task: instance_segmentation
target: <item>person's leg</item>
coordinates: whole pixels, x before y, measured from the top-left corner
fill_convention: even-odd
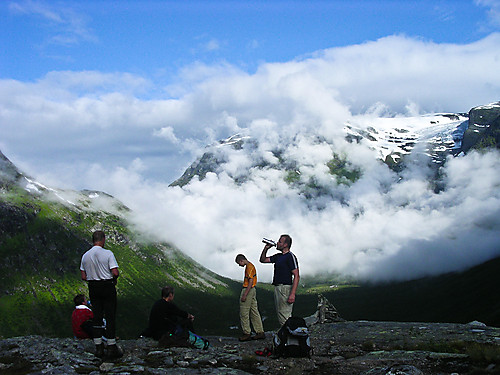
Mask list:
[[[105,337],[108,339],[108,344],[112,345],[117,342],[115,340],[116,335],[116,316],[117,300],[117,296],[115,286],[111,283],[105,283],[103,294],[104,294],[103,305],[104,315],[106,319]]]
[[[194,333],[195,333],[193,321],[187,318],[184,318],[179,320],[179,324],[182,330],[186,331],[190,331]]]
[[[81,324],[81,327],[84,332],[92,339],[94,338],[94,323],[92,319],[89,319]]]
[[[251,299],[247,297],[247,298],[244,303],[243,301],[242,303],[241,298],[245,292],[244,288],[240,294],[240,300],[239,304],[240,308],[240,322],[243,333],[243,336],[239,338],[241,341],[245,341],[249,339],[250,339],[251,330],[250,323],[250,315]]]
[[[258,310],[258,305],[256,297],[256,291],[255,286],[254,289],[253,287],[248,295],[248,297],[251,301],[250,312],[250,320],[257,335],[258,334],[262,334],[264,331],[262,321],[260,314]]]
[[[103,328],[104,307],[103,303],[101,287],[100,283],[89,282],[89,296],[91,304],[94,317],[93,316],[94,330],[94,342],[97,345],[102,342],[101,338],[104,333]]]
[[[116,320],[117,298],[116,289],[113,283],[105,283],[105,292],[106,298],[104,304],[104,312],[106,319],[106,332],[105,336],[107,339],[107,356],[111,358],[118,358],[123,356],[123,351],[117,346],[116,341]]]
[[[104,345],[102,341],[102,336],[104,332],[103,325],[103,316],[104,312],[101,288],[101,284],[96,282],[89,282],[89,295],[90,301],[92,305],[92,309],[94,316],[93,321],[94,325],[93,330],[93,340],[96,347],[96,351],[95,355],[101,359],[104,355]]]
[[[290,304],[287,302],[291,288],[291,285],[279,285],[275,287],[274,293],[275,299],[275,303],[278,320],[281,327],[289,317],[291,317],[293,309],[293,304]]]

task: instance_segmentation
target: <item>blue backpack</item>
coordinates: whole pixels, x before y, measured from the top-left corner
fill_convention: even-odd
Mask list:
[[[189,333],[188,341],[191,345],[193,347],[199,349],[207,349],[209,346],[209,340],[205,339],[190,331],[188,331]]]

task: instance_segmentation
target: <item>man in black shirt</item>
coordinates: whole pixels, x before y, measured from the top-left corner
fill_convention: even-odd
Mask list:
[[[296,297],[296,293],[299,283],[300,278],[299,273],[298,261],[296,257],[290,250],[292,239],[288,234],[282,234],[276,245],[277,250],[282,252],[268,257],[267,252],[273,245],[266,243],[260,257],[260,263],[274,263],[274,274],[273,279],[275,304],[278,320],[280,325],[284,324],[288,318],[292,316],[293,307]]]
[[[180,326],[182,329],[194,332],[193,326],[194,316],[180,309],[172,302],[174,298],[174,288],[170,286],[167,286],[162,289],[161,295],[161,299],[155,302],[150,313],[149,322],[149,326],[142,335],[159,340],[165,333],[176,334]]]

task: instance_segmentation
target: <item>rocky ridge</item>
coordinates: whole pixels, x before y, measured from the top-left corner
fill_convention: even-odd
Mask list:
[[[126,354],[118,360],[101,360],[93,355],[94,345],[90,340],[82,340],[28,336],[0,340],[0,373],[5,374],[157,374],[271,374],[275,375],[308,374],[371,375],[408,374],[491,374],[500,373],[500,328],[489,327],[477,322],[466,324],[378,322],[360,321],[317,324],[310,327],[312,345],[314,352],[311,358],[279,358],[258,356],[256,352],[272,345],[272,332],[266,332],[266,339],[240,343],[236,338],[212,336],[208,337],[211,345],[206,351],[188,348],[163,348],[151,339],[122,340],[118,341]]]
[[[438,169],[444,165],[448,156],[466,153],[470,150],[489,147],[498,148],[500,143],[500,101],[470,109],[469,113],[444,113],[405,118],[387,118],[382,123],[376,122],[346,123],[344,128],[345,140],[351,143],[364,143],[377,152],[378,158],[396,172],[400,172],[413,160],[418,160],[421,155],[427,155],[431,168]],[[258,151],[258,139],[237,134],[207,147],[205,152],[187,168],[183,175],[170,185],[182,187],[190,183],[193,178],[204,179],[208,173],[220,173],[223,165],[229,162],[235,153],[250,156],[254,159],[249,169],[274,168],[290,172],[289,177],[298,172],[296,163],[283,157],[283,150],[277,146],[272,151],[273,156],[280,161],[277,165],[271,165]],[[243,173],[230,176],[237,183],[243,182],[248,176]],[[331,174],[337,174],[339,170],[331,170]],[[327,141],[318,137],[318,143]]]

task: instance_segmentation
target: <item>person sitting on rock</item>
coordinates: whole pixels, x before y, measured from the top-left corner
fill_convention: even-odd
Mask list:
[[[93,338],[93,313],[86,298],[84,294],[77,294],[73,299],[75,306],[75,308],[72,314],[72,327],[73,333],[75,337],[80,339]]]
[[[174,288],[170,286],[165,286],[161,292],[161,299],[155,302],[150,313],[148,328],[140,336],[150,337],[159,341],[159,345],[164,347],[177,346],[187,346],[206,350],[209,346],[209,341],[195,334],[193,324],[194,316],[180,309],[173,303],[174,295]]]
[[[174,296],[174,287],[166,286],[161,290],[161,299],[155,302],[150,312],[148,328],[142,333],[143,336],[155,338],[153,339],[158,340],[165,334],[175,334],[183,330],[194,332],[193,323],[195,317],[191,314],[178,308],[173,302]]]

